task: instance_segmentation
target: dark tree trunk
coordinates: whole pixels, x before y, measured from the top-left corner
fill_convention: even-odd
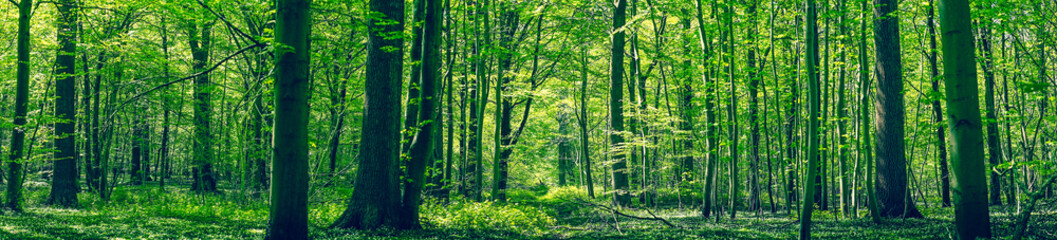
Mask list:
[[[629,206],[631,201],[628,186],[628,180],[627,165],[624,147],[624,138],[621,133],[624,129],[623,104],[624,100],[623,95],[623,89],[625,34],[626,9],[627,5],[626,0],[616,0],[616,5],[613,9],[613,17],[611,29],[614,31],[611,37],[612,41],[611,47],[610,66],[609,106],[610,120],[610,128],[612,132],[609,137],[614,150],[612,158],[613,163],[612,168],[613,180],[613,184],[615,192],[615,204],[622,206]]]
[[[417,118],[422,127],[416,134],[408,152],[410,159],[405,167],[407,171],[404,181],[404,192],[402,200],[403,206],[398,218],[398,228],[405,229],[420,229],[421,225],[419,221],[419,206],[421,202],[421,193],[425,184],[425,171],[434,162],[434,150],[436,146],[437,135],[440,124],[436,121],[438,105],[437,84],[440,80],[440,72],[441,60],[440,56],[441,14],[440,0],[417,0],[425,3],[419,5],[425,12],[425,24],[417,34],[422,35],[421,42],[422,64],[416,67],[421,69],[420,79],[412,79],[413,82],[418,81],[421,88],[417,97],[421,100]]]
[[[874,16],[876,72],[878,88],[875,100],[877,122],[876,126],[877,140],[876,148],[877,164],[877,183],[876,188],[881,210],[880,215],[886,217],[910,217],[919,218],[923,217],[912,202],[908,202],[907,189],[907,162],[905,156],[904,133],[905,114],[904,109],[902,67],[900,47],[899,24],[899,18],[896,14],[898,7],[896,0],[874,0],[875,5]]]
[[[348,207],[330,227],[335,228],[376,229],[386,227],[396,227],[400,201],[400,192],[398,178],[400,138],[400,114],[403,62],[403,38],[386,38],[384,35],[403,31],[404,23],[404,1],[394,0],[376,0],[369,3],[370,11],[380,13],[381,19],[368,19],[368,28],[370,32],[368,39],[366,70],[366,96],[361,138],[360,164],[356,178],[353,194],[348,202]],[[382,21],[394,23],[388,25]]]
[[[56,95],[55,104],[55,118],[65,120],[54,124],[56,138],[54,142],[57,151],[54,155],[53,179],[50,193],[47,203],[53,205],[66,208],[75,208],[79,206],[76,195],[79,190],[78,177],[76,167],[75,119],[76,111],[75,105],[76,101],[75,64],[77,33],[75,22],[77,22],[76,3],[71,0],[62,0],[57,3],[59,17],[57,35],[59,47],[56,56],[56,62],[55,72],[56,76],[55,91]]]
[[[194,118],[193,163],[192,171],[193,175],[192,190],[198,193],[210,193],[217,192],[217,179],[214,172],[212,163],[214,159],[211,120],[212,115],[211,92],[214,87],[211,83],[209,73],[194,78]],[[203,72],[210,60],[212,26],[195,24],[189,28],[189,43],[193,59],[192,68],[193,72]]]
[[[309,150],[308,141],[308,127],[310,111],[309,100],[310,45],[309,40],[311,25],[310,0],[278,0],[277,4],[275,36],[276,42],[290,48],[276,49],[275,88],[275,116],[273,136],[276,145],[273,149],[274,158],[273,169],[273,185],[271,189],[271,204],[268,229],[265,239],[305,239],[308,235],[307,216],[309,180],[308,159]]]
[[[6,195],[6,207],[14,211],[22,211],[21,203],[22,197],[23,172],[22,165],[24,154],[25,130],[29,90],[30,62],[30,26],[31,9],[33,5],[32,0],[21,0],[18,7],[19,11],[19,17],[17,39],[17,60],[16,89],[13,122],[16,128],[12,134],[10,149],[10,154],[8,158],[8,177]]]

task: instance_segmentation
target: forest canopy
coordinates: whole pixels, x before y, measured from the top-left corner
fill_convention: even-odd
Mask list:
[[[678,0],[176,0],[6,0],[0,3],[0,181],[0,239],[606,239],[977,239],[1057,239],[1057,130],[1056,23],[1057,2],[1040,0],[750,0],[728,1]]]

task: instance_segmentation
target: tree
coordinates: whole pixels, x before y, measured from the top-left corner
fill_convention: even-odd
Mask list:
[[[366,70],[366,97],[361,138],[360,163],[354,186],[354,191],[346,209],[330,228],[378,229],[384,227],[396,227],[398,223],[397,219],[400,203],[400,192],[398,180],[398,167],[400,131],[400,105],[403,64],[403,38],[390,36],[399,36],[404,27],[404,0],[376,0],[369,3],[370,16],[367,24],[370,31],[368,39]]]
[[[420,79],[413,79],[420,87],[419,96],[421,108],[418,112],[418,122],[421,126],[415,135],[408,154],[411,160],[406,163],[407,175],[404,179],[404,194],[402,200],[403,206],[398,219],[401,222],[397,226],[402,229],[417,229],[421,228],[419,221],[419,206],[421,201],[420,197],[425,181],[426,167],[432,165],[434,159],[435,137],[440,124],[435,121],[438,107],[437,84],[440,80],[440,70],[441,64],[440,45],[441,11],[440,0],[417,0],[426,2],[422,5],[425,9],[425,24],[422,28],[423,32],[416,33],[422,35],[422,59]]]
[[[8,176],[6,195],[6,207],[17,212],[22,211],[21,203],[22,197],[23,169],[22,165],[24,154],[25,132],[28,98],[29,93],[30,55],[30,25],[31,9],[33,5],[32,0],[21,0],[18,5],[19,15],[17,39],[17,58],[16,91],[13,121],[15,128],[12,134],[8,159]]]
[[[615,203],[623,206],[627,206],[631,203],[628,185],[627,163],[624,152],[624,138],[622,135],[624,130],[623,103],[623,91],[624,59],[626,8],[627,4],[626,0],[616,0],[614,3],[613,13],[611,43],[609,100],[610,126],[610,143],[613,147],[613,162],[612,166],[613,184],[615,191]]]
[[[195,134],[193,142],[193,180],[191,189],[199,193],[210,193],[217,192],[217,179],[214,172],[212,161],[214,161],[212,129],[211,125],[212,111],[211,94],[213,86],[210,81],[210,74],[203,74],[194,78],[194,130]],[[197,23],[192,23],[188,30],[189,44],[193,59],[192,68],[194,72],[203,72],[210,60],[212,33],[212,24],[208,23],[201,26]]]
[[[735,63],[734,36],[735,34],[733,17],[735,14],[732,2],[726,2],[726,18],[727,23],[726,40],[727,70],[730,100],[728,107],[729,144],[730,160],[729,165],[730,175],[729,179],[730,191],[729,197],[730,203],[730,218],[734,219],[736,216],[738,201],[740,194],[739,189],[738,164],[739,146],[738,148],[739,132],[737,124],[737,92],[735,76]]]
[[[311,2],[307,0],[278,0],[276,4],[275,42],[276,46],[275,93],[275,117],[273,129],[273,152],[274,156],[272,169],[271,204],[269,214],[269,225],[265,239],[306,239],[308,234],[307,217],[309,180],[308,155],[309,91],[310,51],[309,40],[311,25]]]
[[[933,110],[933,115],[936,126],[935,134],[937,138],[936,143],[939,159],[942,207],[951,207],[950,190],[950,183],[947,157],[946,134],[945,127],[941,124],[943,121],[943,113],[940,101],[939,86],[940,75],[937,63],[937,57],[938,53],[934,21],[935,11],[935,7],[930,0],[927,19],[927,28],[929,36],[929,42],[930,50],[928,55],[928,59],[930,66],[932,94],[929,96],[934,100],[930,103]]]
[[[991,42],[991,28],[988,26],[989,22],[979,21],[979,54],[983,58],[981,66],[984,74],[985,84],[985,104],[986,108],[985,113],[987,145],[988,153],[988,161],[991,166],[996,166],[1004,162],[1004,155],[1000,138],[997,114],[997,110],[995,106],[995,86],[994,63]],[[1002,179],[997,171],[990,171],[990,179],[989,197],[991,205],[1002,205],[1002,201],[1001,197],[1002,191]]]
[[[581,67],[580,71],[581,75],[580,96],[580,112],[578,115],[578,122],[580,134],[580,151],[581,165],[583,166],[584,184],[587,188],[588,197],[595,198],[594,192],[592,166],[590,159],[589,142],[588,118],[589,116],[587,112],[588,78],[589,53],[586,47],[582,47],[581,52]]]
[[[755,42],[756,38],[756,15],[758,3],[754,0],[749,3],[746,10],[746,14],[750,16],[748,35],[749,45],[748,43],[747,64],[748,68],[747,72],[749,83],[748,87],[750,100],[749,111],[750,137],[751,142],[750,147],[751,160],[749,164],[749,181],[748,186],[749,190],[748,203],[748,208],[755,211],[761,209],[759,178],[758,174],[761,162],[760,151],[759,100],[757,96],[759,93],[760,81],[759,72],[756,60]]]
[[[61,120],[55,124],[55,146],[58,150],[54,155],[54,176],[48,202],[50,204],[66,208],[75,208],[79,206],[76,195],[79,190],[77,166],[75,156],[77,155],[74,132],[75,128],[76,102],[75,64],[77,33],[76,25],[77,19],[76,2],[72,0],[62,0],[57,3],[58,10],[57,33],[56,37],[59,43],[55,60],[56,90],[55,117]]]
[[[959,239],[991,238],[986,178],[986,173],[982,132],[983,125],[981,118],[979,103],[976,61],[974,53],[974,41],[970,20],[970,5],[968,0],[940,0],[939,8],[940,26],[943,41],[942,48],[948,111],[950,117],[948,124],[951,130],[952,161],[955,216],[955,222]]]
[[[807,141],[806,158],[808,162],[806,168],[806,172],[803,182],[805,185],[814,184],[818,169],[818,157],[820,138],[819,130],[820,124],[819,116],[820,114],[820,88],[818,68],[818,46],[817,13],[815,0],[807,0],[806,26],[805,30],[807,47],[806,52],[806,68],[808,80],[808,102],[809,112],[807,134]],[[802,205],[800,215],[800,220],[799,239],[806,240],[811,238],[810,234],[812,213],[814,206],[815,190],[815,186],[803,186]]]
[[[874,0],[874,27],[875,51],[877,84],[878,88],[875,100],[877,122],[876,126],[877,138],[876,150],[877,162],[877,184],[876,188],[881,208],[880,216],[889,217],[907,217],[922,218],[921,214],[913,203],[908,201],[907,186],[907,167],[905,155],[904,136],[904,126],[905,118],[903,92],[902,64],[900,49],[899,19],[897,14],[898,4],[896,0]]]

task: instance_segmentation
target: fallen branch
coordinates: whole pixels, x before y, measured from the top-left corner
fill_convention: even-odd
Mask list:
[[[616,209],[606,205],[602,205],[583,200],[578,198],[577,200],[582,203],[593,207],[600,208],[610,211],[616,215],[634,219],[641,220],[659,221],[671,228],[677,228],[675,225],[666,220],[662,218],[658,217],[648,210],[647,211],[652,217],[642,217],[626,214],[621,212]]]

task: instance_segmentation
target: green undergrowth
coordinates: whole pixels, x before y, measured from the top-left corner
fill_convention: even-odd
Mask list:
[[[737,219],[731,220],[728,213],[720,213],[721,217],[702,218],[695,207],[666,206],[651,210],[629,208],[621,209],[620,213],[643,217],[657,216],[666,220],[676,227],[669,227],[660,221],[636,219],[620,216],[599,206],[608,206],[609,195],[600,195],[591,200],[583,190],[567,187],[514,190],[508,192],[508,202],[473,202],[457,197],[447,200],[427,198],[421,212],[423,230],[404,231],[386,230],[365,231],[331,230],[325,228],[345,209],[344,200],[351,194],[351,189],[335,188],[320,189],[312,194],[309,216],[312,239],[636,239],[651,240],[674,239],[795,239],[798,228],[797,218],[783,212],[739,212]],[[264,236],[268,214],[268,205],[264,199],[241,197],[246,195],[236,190],[215,194],[193,194],[180,187],[172,187],[163,192],[155,186],[118,187],[107,202],[89,194],[80,194],[81,209],[73,210],[50,208],[42,204],[47,196],[47,188],[27,190],[24,213],[0,213],[0,239],[259,239]],[[843,219],[840,214],[830,211],[816,211],[812,234],[817,239],[951,239],[954,231],[952,208],[923,208],[926,219],[887,219],[883,224],[873,224],[862,210],[859,218]],[[1041,205],[1033,217],[1027,239],[1055,239],[1057,232],[1057,210],[1052,204]],[[1012,235],[1016,207],[992,207],[992,223],[996,240]]]

